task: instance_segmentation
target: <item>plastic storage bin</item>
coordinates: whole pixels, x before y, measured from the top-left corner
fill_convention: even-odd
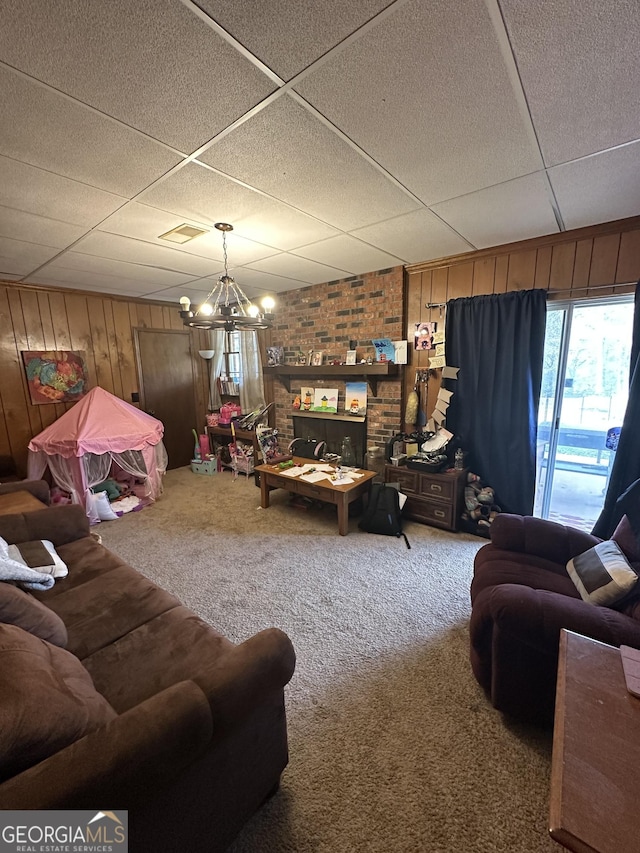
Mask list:
[[[200,461],[202,460],[191,460],[191,469],[194,473],[208,475],[214,475],[217,471],[217,459],[215,459]]]

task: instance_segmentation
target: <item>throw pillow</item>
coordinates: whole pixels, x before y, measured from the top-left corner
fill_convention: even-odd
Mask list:
[[[90,675],[74,655],[35,637],[15,626],[0,625],[0,783],[43,760],[114,719],[117,715],[105,698],[95,690]]]
[[[111,520],[117,519],[118,517],[112,509],[106,492],[103,491],[92,495],[91,498],[93,506],[100,521]]]
[[[569,561],[566,567],[569,574],[583,600],[596,605],[609,606],[621,600],[634,587],[638,580],[638,576],[628,562],[618,544],[610,539],[600,543]]]
[[[58,615],[35,598],[30,594],[8,582],[1,582],[0,587],[0,622],[15,625],[42,639],[62,648],[66,647],[68,638],[65,625]]]

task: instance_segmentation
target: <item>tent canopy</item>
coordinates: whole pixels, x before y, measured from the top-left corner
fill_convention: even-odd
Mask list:
[[[41,451],[49,455],[57,454],[65,458],[87,454],[121,453],[130,450],[142,450],[151,445],[155,445],[162,441],[164,429],[162,422],[99,387],[94,387],[68,411],[30,441],[29,450],[34,452]]]
[[[114,463],[127,473],[143,481],[145,497],[152,501],[162,492],[162,478],[167,466],[167,456],[162,439],[164,430],[163,423],[99,387],[95,387],[57,420],[29,442],[28,475],[30,479],[40,479],[48,468],[56,484],[71,495],[71,501],[84,505],[91,522],[97,522],[99,518],[91,488],[107,479]]]

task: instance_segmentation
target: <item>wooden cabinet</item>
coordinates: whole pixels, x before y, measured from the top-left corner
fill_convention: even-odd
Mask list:
[[[441,473],[422,472],[402,466],[397,467],[387,464],[385,468],[385,482],[399,482],[401,491],[408,496],[402,514],[408,518],[447,530],[457,531],[462,510],[467,471],[451,470]]]

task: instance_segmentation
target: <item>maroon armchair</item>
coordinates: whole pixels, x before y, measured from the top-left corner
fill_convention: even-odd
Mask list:
[[[553,720],[560,629],[565,628],[614,646],[627,645],[640,648],[640,595],[629,597],[614,607],[595,606],[582,600],[565,567],[570,559],[591,548],[601,540],[585,532],[546,520],[503,513],[496,517],[491,527],[491,542],[480,549],[476,556],[471,587],[470,654],[473,673],[495,708],[512,718],[547,724]],[[613,536],[635,569],[640,571],[640,549],[628,519],[624,517]]]

